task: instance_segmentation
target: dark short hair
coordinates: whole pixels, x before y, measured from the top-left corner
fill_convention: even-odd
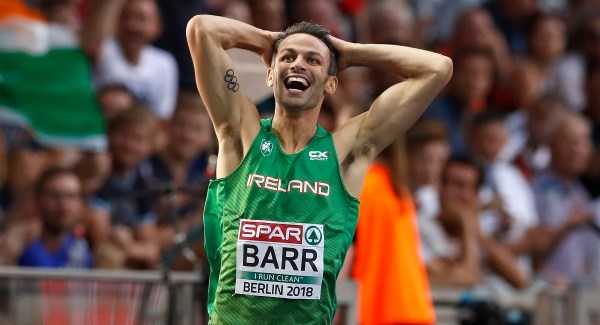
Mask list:
[[[158,124],[158,119],[147,107],[137,104],[132,107],[118,114],[107,122],[107,132],[110,133],[133,126],[138,125],[142,125],[154,129]]]
[[[507,116],[503,113],[490,108],[476,114],[470,119],[469,126],[471,129],[477,127],[486,126],[490,124],[500,123],[504,123]]]
[[[466,155],[452,155],[447,161],[443,169],[442,174],[442,182],[444,185],[447,181],[447,175],[449,167],[454,164],[462,165],[467,166],[473,169],[477,172],[478,176],[476,185],[478,191],[484,183],[485,172],[484,168],[472,158]]]
[[[330,65],[328,69],[328,75],[337,75],[337,63],[338,53],[328,37],[332,34],[328,29],[320,25],[304,21],[302,21],[286,28],[275,41],[273,45],[273,58],[277,53],[278,49],[281,42],[290,35],[302,33],[311,35],[322,41],[328,48],[330,52]]]
[[[445,124],[437,120],[431,119],[423,119],[416,123],[406,134],[407,146],[408,152],[415,152],[430,143],[439,142],[448,143],[448,130]]]
[[[79,179],[78,175],[77,175],[73,169],[59,166],[52,166],[43,171],[37,180],[34,186],[34,191],[37,196],[39,196],[44,192],[45,188],[48,183],[56,178],[61,176],[68,175],[73,176]]]

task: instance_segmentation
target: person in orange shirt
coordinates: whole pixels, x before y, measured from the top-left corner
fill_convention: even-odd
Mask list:
[[[405,163],[401,160],[404,156],[401,141],[397,141],[383,152],[380,158],[368,171],[360,198],[361,202],[354,252],[352,274],[358,284],[359,318],[361,325],[393,324],[404,325],[427,325],[435,323],[435,316],[430,294],[427,273],[420,254],[420,241],[418,233],[415,207],[409,190],[405,187],[402,176]]]

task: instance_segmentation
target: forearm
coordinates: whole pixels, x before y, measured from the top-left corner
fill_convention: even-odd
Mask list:
[[[370,44],[348,43],[342,51],[342,55],[346,60],[345,64],[348,66],[363,66],[381,70],[390,71],[406,78],[413,78],[431,74],[437,74],[449,76],[452,70],[452,62],[448,57],[429,51],[403,46],[380,44]]]
[[[463,235],[461,239],[462,253],[460,258],[457,262],[463,270],[468,270],[469,272],[474,274],[478,277],[480,273],[480,259],[479,261],[480,254],[478,245],[477,236],[474,229],[469,229],[468,231],[465,227]]]
[[[199,39],[208,38],[212,39],[225,50],[232,48],[238,48],[252,51],[260,55],[267,51],[271,50],[272,42],[268,32],[242,22],[224,17],[208,15],[197,15],[189,21],[187,28],[188,38],[192,42]],[[189,37],[193,35],[197,37]]]
[[[114,28],[117,24],[118,17],[123,8],[123,7],[127,0],[93,0],[90,4],[89,16],[84,19],[84,24],[81,33],[81,46],[85,53],[93,60],[97,60],[104,39],[109,38],[114,31]]]
[[[521,289],[527,287],[527,280],[525,276],[518,267],[518,263],[514,255],[506,248],[492,239],[481,236],[479,241],[482,248],[486,253],[487,257],[487,261],[493,270],[510,283],[513,287]]]

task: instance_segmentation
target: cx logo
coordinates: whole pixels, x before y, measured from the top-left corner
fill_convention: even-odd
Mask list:
[[[309,156],[310,160],[327,160],[328,158],[328,151],[309,151]]]

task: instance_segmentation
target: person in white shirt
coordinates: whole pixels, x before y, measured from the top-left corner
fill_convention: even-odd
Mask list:
[[[96,13],[90,19],[91,28],[84,30],[84,49],[94,63],[94,78],[98,87],[108,84],[122,83],[135,94],[154,114],[162,119],[167,119],[173,114],[178,87],[178,75],[176,61],[170,53],[150,45],[159,35],[161,30],[159,13],[155,0],[96,0],[91,3],[91,11]],[[110,37],[111,31],[116,26],[114,37]]]

